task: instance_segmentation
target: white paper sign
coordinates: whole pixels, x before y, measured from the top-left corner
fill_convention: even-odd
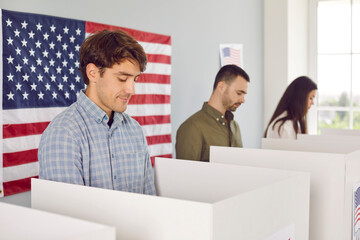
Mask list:
[[[353,188],[353,225],[352,223],[353,229],[353,240],[360,240],[360,183],[357,183]]]
[[[265,240],[295,240],[295,233],[294,235],[295,229],[295,225],[293,224],[290,225],[284,228],[272,235],[264,239]]]
[[[238,66],[242,68],[244,67],[243,60],[243,45],[241,44],[220,44],[220,50],[221,66],[233,64]]]

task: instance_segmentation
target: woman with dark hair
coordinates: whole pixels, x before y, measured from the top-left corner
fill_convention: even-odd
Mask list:
[[[288,86],[279,103],[266,129],[264,136],[266,138],[285,138],[296,139],[298,133],[307,133],[306,115],[312,104],[314,104],[314,98],[316,94],[317,89],[317,85],[309,78],[305,76],[302,76],[297,78]]]

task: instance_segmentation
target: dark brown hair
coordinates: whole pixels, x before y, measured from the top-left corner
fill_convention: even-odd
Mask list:
[[[89,81],[86,72],[86,66],[90,63],[95,64],[100,70],[100,74],[102,75],[106,68],[110,68],[116,63],[120,64],[123,60],[135,61],[139,63],[141,73],[146,70],[147,58],[143,48],[133,37],[122,31],[118,30],[113,31],[107,30],[103,30],[94,33],[85,39],[80,49],[79,62],[80,60],[80,70],[85,84],[88,85]]]
[[[250,81],[248,74],[241,68],[235,65],[225,65],[219,70],[216,76],[215,81],[213,86],[213,90],[215,90],[219,82],[222,81],[227,82],[225,83],[230,84],[237,76],[241,76],[242,77],[248,82]]]
[[[280,136],[280,129],[284,123],[288,120],[292,120],[294,130],[297,134],[298,130],[298,123],[300,123],[300,133],[307,133],[306,119],[307,107],[307,101],[309,93],[313,90],[317,90],[317,86],[310,78],[305,76],[302,76],[297,78],[288,86],[280,100],[272,117],[265,131],[264,136],[266,138],[267,131],[271,123],[275,120],[272,128],[274,129],[276,123],[281,122],[278,131]],[[277,118],[285,111],[287,112],[287,116],[281,118],[275,121],[276,117]]]

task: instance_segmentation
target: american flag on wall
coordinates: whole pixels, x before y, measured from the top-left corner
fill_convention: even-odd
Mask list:
[[[233,64],[243,68],[243,48],[242,44],[220,44],[220,48],[221,66],[223,66]]]
[[[146,71],[140,76],[135,86],[136,95],[131,98],[126,112],[139,122],[142,126],[148,142],[151,159],[153,163],[155,156],[172,157],[170,114],[170,101],[171,87],[170,83],[171,69],[171,37],[137,30],[77,20],[41,15],[1,10],[2,27],[0,71],[2,89],[0,98],[2,129],[2,144],[0,158],[0,197],[14,194],[30,190],[30,178],[38,176],[39,167],[37,157],[37,149],[42,133],[53,118],[76,100],[77,95],[84,86],[80,73],[77,69],[79,65],[79,48],[87,35],[97,30],[108,29],[120,29],[131,35],[143,46],[148,57],[148,63]]]

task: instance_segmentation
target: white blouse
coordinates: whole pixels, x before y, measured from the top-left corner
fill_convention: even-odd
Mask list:
[[[269,138],[274,138],[291,139],[295,139],[297,138],[297,134],[294,129],[292,120],[286,120],[280,129],[280,135],[279,132],[279,126],[280,126],[282,122],[281,121],[276,123],[274,129],[273,128],[274,123],[279,119],[285,117],[287,114],[287,112],[284,112],[275,119],[269,126],[267,130],[266,137]]]

